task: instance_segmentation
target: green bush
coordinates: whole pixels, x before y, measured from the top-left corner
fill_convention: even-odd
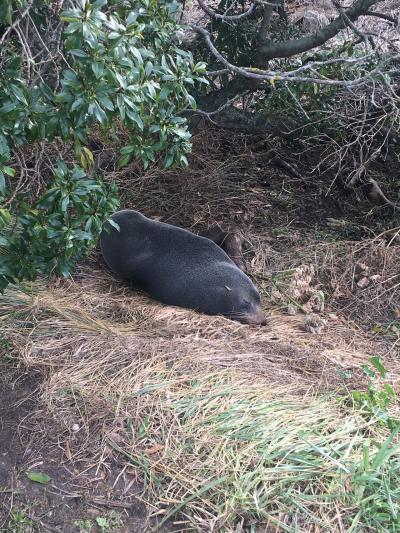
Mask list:
[[[191,148],[186,122],[179,114],[188,107],[195,107],[195,101],[187,90],[197,82],[204,83],[205,63],[194,63],[191,53],[179,48],[178,31],[180,27],[176,20],[177,3],[152,0],[79,0],[68,2],[68,9],[58,14],[56,2],[0,0],[0,178],[1,222],[0,289],[4,290],[8,283],[55,271],[68,276],[76,260],[84,256],[97,240],[103,224],[118,205],[115,186],[107,187],[99,177],[86,177],[93,164],[93,156],[87,145],[91,131],[97,126],[102,132],[105,140],[119,141],[118,131],[125,131],[119,164],[126,165],[134,157],[140,158],[145,168],[155,160],[157,154],[163,154],[165,166],[187,165],[186,154]],[[73,144],[77,166],[70,170],[62,161],[52,175],[43,177],[50,189],[37,200],[28,187],[17,188],[22,171],[14,157],[15,151],[26,145],[51,142],[57,139]],[[25,15],[26,27],[19,23]],[[56,32],[61,22],[62,32]]]

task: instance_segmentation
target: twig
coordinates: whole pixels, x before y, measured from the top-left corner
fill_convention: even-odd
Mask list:
[[[197,0],[199,5],[204,12],[212,18],[228,22],[229,21],[239,21],[244,19],[250,16],[253,12],[255,8],[255,3],[252,3],[248,10],[238,15],[225,15],[216,13],[214,10],[205,5],[204,0]]]
[[[0,45],[4,42],[10,32],[16,28],[27,14],[28,14],[32,6],[34,0],[30,0],[27,6],[23,12],[21,14],[5,31],[3,35],[0,39]]]
[[[375,17],[380,18],[389,22],[397,26],[399,25],[399,16],[397,19],[389,15],[378,12],[372,11],[368,11],[366,14],[366,16],[371,16]]]
[[[333,80],[321,75],[321,77],[301,76],[293,75],[297,72],[307,70],[314,71],[315,64],[321,66],[325,62],[317,62],[304,65],[293,71],[275,71],[271,70],[267,71],[255,68],[249,68],[239,67],[229,62],[217,49],[212,42],[210,33],[206,29],[192,24],[191,28],[202,35],[209,49],[216,58],[219,61],[229,70],[244,77],[260,81],[268,81],[272,82],[279,81],[305,82],[323,85],[342,86],[346,86],[347,88],[360,86],[368,80],[372,80],[374,75],[380,75],[381,69],[377,67],[366,75],[352,80]],[[336,62],[351,63],[349,64],[358,63],[363,60],[359,58],[339,58]],[[388,64],[400,58],[400,54],[394,56],[390,56],[387,60]],[[336,60],[328,60],[328,65]],[[363,56],[364,58],[369,56]]]

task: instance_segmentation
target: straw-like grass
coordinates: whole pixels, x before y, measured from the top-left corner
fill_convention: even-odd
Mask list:
[[[251,273],[263,294],[269,323],[266,328],[249,327],[218,317],[209,317],[186,310],[162,306],[116,281],[95,259],[85,262],[70,280],[34,283],[23,291],[10,288],[0,301],[1,333],[28,368],[42,370],[45,377],[41,391],[45,409],[56,417],[59,447],[69,450],[66,460],[100,469],[116,458],[122,470],[140,477],[144,485],[143,497],[161,523],[170,518],[179,520],[183,530],[207,531],[302,532],[399,531],[400,466],[396,437],[374,420],[368,420],[343,401],[350,389],[363,388],[366,380],[359,368],[373,355],[381,355],[395,385],[399,389],[398,339],[378,341],[379,333],[367,334],[359,326],[379,324],[383,331],[400,302],[398,235],[395,230],[368,242],[317,242],[311,232],[300,231],[292,221],[310,215],[310,228],[321,214],[310,212],[319,193],[316,187],[306,197],[302,185],[269,166],[268,146],[249,151],[246,137],[230,138],[204,132],[195,137],[195,148],[188,171],[149,169],[143,176],[134,163],[125,169],[107,169],[108,176],[122,185],[123,205],[197,231],[214,222],[236,223],[248,238],[246,257]],[[324,291],[326,324],[321,334],[313,335],[306,330],[302,311],[291,317],[286,312],[287,304],[297,298],[293,289],[302,292]],[[293,285],[294,268],[314,265],[314,278]],[[367,264],[371,281],[365,288],[358,287],[357,263]],[[284,296],[280,306],[272,305],[269,296],[276,289]]]
[[[134,162],[126,168],[107,173],[107,178],[116,180],[121,188],[122,206],[137,208],[148,216],[185,227],[197,232],[216,222],[238,226],[247,239],[245,257],[250,271],[268,295],[271,289],[271,275],[303,264],[314,265],[316,272],[314,283],[327,294],[331,306],[346,310],[346,315],[362,326],[373,327],[376,323],[384,328],[389,324],[394,311],[400,307],[400,275],[398,269],[400,258],[400,227],[392,221],[384,218],[384,212],[368,217],[361,216],[369,209],[367,204],[360,208],[351,209],[342,198],[336,199],[346,212],[333,212],[333,198],[322,199],[326,184],[313,177],[313,186],[304,190],[304,184],[271,163],[271,151],[283,151],[283,159],[291,161],[289,148],[278,147],[276,140],[252,139],[247,136],[222,133],[216,130],[202,129],[193,139],[194,148],[188,169],[171,169],[167,171],[155,166],[145,172]],[[379,276],[364,287],[358,287],[357,264],[365,264],[369,269],[369,277]],[[315,226],[326,239],[316,239]],[[349,235],[357,240],[347,240]]]
[[[200,531],[330,531],[398,531],[400,462],[397,455],[383,455],[380,448],[390,434],[337,401],[338,369],[353,369],[356,378],[358,366],[376,350],[346,325],[335,324],[318,338],[303,331],[301,319],[275,313],[268,328],[251,328],[217,317],[207,317],[186,310],[164,307],[122,286],[94,264],[82,268],[75,280],[47,285],[36,284],[23,292],[10,289],[0,303],[2,332],[17,347],[27,367],[44,368],[48,374],[41,393],[46,406],[59,420],[60,441],[70,437],[72,424],[77,422],[87,436],[73,453],[82,460],[86,453],[104,463],[111,454],[124,464],[133,467],[144,482],[144,496],[161,522],[171,517],[180,517],[182,528]]]

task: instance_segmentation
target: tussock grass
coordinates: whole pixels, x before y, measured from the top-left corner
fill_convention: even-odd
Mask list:
[[[164,307],[118,283],[94,263],[81,268],[74,281],[35,284],[22,291],[10,288],[0,302],[1,331],[17,348],[26,366],[45,369],[47,375],[41,397],[60,422],[60,442],[71,434],[71,427],[77,420],[86,436],[74,452],[82,461],[86,454],[103,464],[112,456],[119,459],[122,468],[133,468],[144,482],[143,498],[149,502],[160,522],[179,516],[182,529],[200,531],[398,531],[400,464],[394,436],[338,401],[337,389],[342,386],[337,369],[352,369],[359,386],[357,368],[373,354],[376,347],[347,325],[336,322],[319,337],[304,332],[301,317],[273,313],[268,328],[251,328],[217,317],[206,317],[187,310]]]

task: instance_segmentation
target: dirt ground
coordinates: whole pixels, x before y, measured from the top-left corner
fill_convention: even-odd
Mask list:
[[[121,476],[120,470],[109,465],[107,469],[97,469],[97,464],[91,467],[87,456],[84,461],[76,460],[72,465],[66,456],[66,452],[57,441],[59,422],[43,412],[37,398],[43,376],[2,364],[0,371],[0,531],[24,533],[33,532],[61,531],[65,533],[95,531],[143,532],[148,528],[148,512],[145,504],[135,497],[141,488],[134,476],[125,474]],[[32,471],[47,474],[52,479],[45,485],[29,480],[26,473]]]

